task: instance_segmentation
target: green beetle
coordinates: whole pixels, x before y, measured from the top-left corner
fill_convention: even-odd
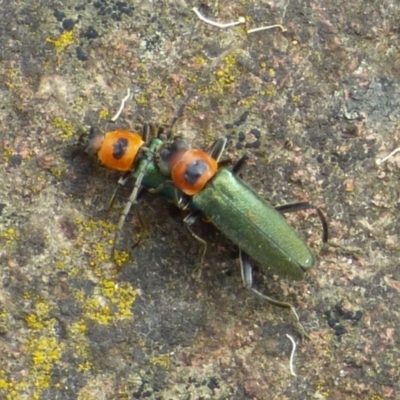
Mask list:
[[[316,262],[313,253],[281,214],[312,208],[316,210],[322,222],[324,243],[328,240],[328,230],[325,217],[320,210],[308,202],[304,202],[285,205],[275,208],[262,198],[249,186],[236,176],[246,159],[244,156],[232,169],[220,168],[218,164],[226,146],[227,139],[223,137],[217,140],[207,153],[191,147],[181,137],[176,137],[172,141],[164,143],[157,153],[157,164],[161,172],[172,180],[168,184],[176,188],[174,195],[175,202],[182,209],[188,209],[192,212],[184,219],[193,236],[205,245],[204,241],[189,228],[200,216],[204,217],[235,244],[239,247],[242,278],[245,287],[261,298],[274,305],[291,309],[298,322],[298,317],[293,307],[288,303],[278,301],[264,295],[253,287],[253,277],[251,260],[255,261],[258,265],[275,273],[294,279],[302,279],[306,270],[314,267]],[[168,185],[163,183],[158,190]]]

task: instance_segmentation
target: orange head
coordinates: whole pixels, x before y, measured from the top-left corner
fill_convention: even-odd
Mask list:
[[[190,149],[186,150],[181,150],[172,155],[170,162],[171,177],[175,185],[187,195],[192,196],[201,191],[207,183],[216,173],[218,169],[218,165],[217,161],[205,152],[197,149]]]
[[[143,146],[144,142],[139,134],[122,129],[109,132],[105,134],[97,133],[91,137],[88,148],[88,152],[91,154],[96,154],[102,164],[109,168],[124,172],[131,170],[133,164],[138,154],[140,148]]]

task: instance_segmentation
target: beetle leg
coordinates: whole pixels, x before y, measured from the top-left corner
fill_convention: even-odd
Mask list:
[[[143,140],[147,145],[149,142],[151,137],[157,137],[162,130],[162,129],[153,124],[145,122],[142,126],[141,135]],[[116,197],[120,187],[126,184],[131,175],[131,171],[126,171],[122,177],[118,181],[118,185],[115,190],[109,202],[109,209],[111,209]],[[91,128],[91,135],[95,135],[95,128]]]
[[[290,309],[295,318],[296,322],[296,326],[301,336],[309,338],[303,327],[300,322],[298,315],[294,307],[289,303],[279,301],[272,298],[263,294],[253,287],[253,269],[248,255],[243,251],[239,248],[239,256],[241,269],[241,273],[244,286],[254,294],[258,297],[262,299],[275,306]]]
[[[223,154],[225,150],[227,143],[227,138],[225,137],[219,137],[207,151],[208,154],[218,162]]]
[[[159,125],[155,131],[155,135],[153,136],[160,138],[164,143],[172,138],[172,131],[171,127],[166,126],[162,125]]]
[[[155,188],[150,188],[147,190],[151,193],[156,194],[161,193],[164,189],[168,188],[172,188],[173,190],[173,202],[178,208],[182,209],[186,209],[187,206],[186,201],[184,204],[183,195],[178,188],[176,188],[172,180],[166,180],[166,181],[162,183],[158,186]]]
[[[111,209],[113,205],[117,194],[121,186],[124,186],[128,180],[131,174],[131,171],[128,171],[124,173],[124,174],[118,181],[118,183],[116,189],[115,189],[113,194],[110,199],[108,208]]]
[[[201,253],[200,259],[199,278],[201,277],[201,267],[203,263],[207,248],[207,242],[199,236],[191,229],[191,225],[193,225],[202,215],[200,212],[196,211],[190,213],[184,218],[184,222],[186,227],[192,236],[194,238],[203,245],[203,249]]]
[[[142,138],[146,144],[148,144],[150,139],[150,134],[152,134],[152,136],[155,136],[154,129],[155,129],[153,125],[154,124],[152,124],[145,122],[144,124],[143,122],[142,130],[141,134]]]
[[[235,175],[241,170],[246,163],[248,159],[248,156],[245,154],[236,162],[232,168],[232,173]]]
[[[177,207],[181,209],[182,210],[186,210],[189,206],[190,202],[190,198],[182,192],[177,188],[175,188],[174,193],[174,201]],[[190,216],[193,212],[189,214],[185,219]],[[195,219],[191,224],[190,225],[194,223]]]
[[[178,208],[182,210],[186,210],[188,208],[190,201],[189,197],[187,196],[178,189],[171,180],[167,180],[155,188],[152,188],[148,189],[149,192],[155,194],[162,192],[165,188],[171,187],[173,190],[173,202]]]
[[[155,188],[149,188],[148,190],[150,193],[157,194],[161,192],[164,189],[168,187],[174,187],[174,185],[172,181],[171,180],[167,180]]]
[[[324,243],[328,241],[328,227],[326,219],[324,215],[320,209],[312,204],[308,202],[299,202],[297,203],[285,204],[274,208],[282,214],[286,213],[297,212],[302,210],[313,209],[318,213],[318,216],[322,224],[323,229],[322,240]]]
[[[112,258],[115,259],[116,251],[116,247],[118,244],[123,226],[126,218],[131,208],[136,201],[141,188],[141,184],[146,172],[148,165],[152,161],[153,157],[153,153],[148,151],[146,153],[146,162],[142,164],[141,169],[136,180],[135,184],[128,201],[125,206],[119,220],[114,237],[114,241],[112,249]]]
[[[132,250],[139,246],[142,241],[145,234],[149,232],[148,225],[149,224],[146,224],[142,214],[140,212],[140,208],[138,207],[137,206],[134,210],[140,225],[140,229],[139,236],[135,243],[132,245],[131,250]]]

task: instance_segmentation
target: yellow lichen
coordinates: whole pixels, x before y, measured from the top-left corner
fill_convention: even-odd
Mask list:
[[[72,252],[68,249],[64,249],[62,248],[59,250],[60,254],[61,254],[65,256],[72,254],[70,253]]]
[[[96,256],[97,262],[104,262],[109,261],[110,257],[110,256],[109,252],[105,249],[103,243],[102,243],[96,242],[98,243],[94,243],[93,247],[94,253]]]
[[[114,258],[116,265],[120,267],[121,266],[126,262],[129,260],[129,253],[125,251],[115,251]]]
[[[59,178],[61,177],[63,172],[60,170],[56,168],[50,168],[50,171],[53,176],[57,179],[61,179]]]
[[[75,292],[75,298],[78,302],[82,302],[81,303],[85,301],[85,295],[84,291],[80,290]]]
[[[18,393],[23,392],[28,382],[29,386],[34,389],[29,398],[36,399],[40,399],[43,390],[49,387],[51,383],[52,370],[54,366],[61,358],[64,344],[60,343],[55,331],[56,320],[49,316],[51,312],[52,308],[49,304],[41,300],[37,300],[35,296],[29,293],[25,293],[23,298],[33,300],[34,309],[25,319],[30,332],[25,341],[25,346],[28,352],[31,356],[31,365],[29,375],[29,380],[18,384]]]
[[[255,96],[252,96],[248,97],[239,102],[242,107],[246,109],[248,109],[255,105],[257,102],[257,98]]]
[[[63,139],[67,139],[73,136],[75,132],[75,129],[73,124],[66,121],[62,118],[58,117],[55,117],[52,122],[52,124],[56,129],[60,129],[62,131],[61,138]]]
[[[112,238],[114,235],[115,229],[115,225],[107,221],[99,220],[100,221],[90,220],[83,220],[82,218],[78,218],[73,221],[79,227],[81,240],[82,242],[89,232],[91,236],[103,236],[100,240],[91,244],[88,253],[93,258],[88,262],[97,276],[102,276],[102,272],[96,268],[102,263],[110,260],[110,249],[108,248],[108,244],[112,243]]]
[[[233,83],[235,80],[234,76],[230,73],[229,69],[225,69],[221,70],[218,70],[216,73],[217,81],[220,85],[225,86],[227,86]]]
[[[237,64],[237,57],[235,52],[224,57],[223,62],[221,66],[215,73],[216,80],[215,80],[214,84],[209,88],[219,93],[223,93],[224,90],[232,86],[232,84],[236,81],[236,77],[238,73]],[[201,92],[207,91],[209,89],[200,89]]]
[[[148,101],[145,95],[141,94],[139,95],[135,98],[137,104],[143,105],[148,103]]]
[[[7,75],[5,82],[6,85],[11,89],[22,86],[21,85],[21,80],[20,75],[18,71],[14,69],[9,69]]]
[[[100,324],[105,325],[117,320],[132,319],[132,313],[131,309],[137,294],[135,289],[129,283],[117,283],[113,280],[104,278],[100,282],[96,293],[92,296],[84,301],[84,311],[87,318],[94,320]]]
[[[72,323],[69,330],[71,335],[72,336],[85,334],[87,330],[87,328],[86,324],[83,320],[79,320],[77,321]]]
[[[19,235],[18,234],[13,228],[10,228],[0,233],[0,237],[5,240],[7,241],[11,241],[17,239]]]
[[[89,371],[91,368],[91,363],[89,361],[85,361],[84,363],[78,365],[78,371],[82,372],[87,371]]]
[[[8,148],[4,148],[3,151],[3,158],[6,163],[8,162],[11,157],[14,153],[14,151],[13,150]]]
[[[159,365],[165,368],[169,368],[171,364],[170,355],[168,354],[164,354],[156,357],[154,357],[150,359],[150,363],[154,365]]]
[[[101,119],[105,119],[107,118],[109,114],[108,110],[104,109],[100,111],[99,114],[99,118]]]
[[[273,87],[268,87],[270,88],[267,88],[261,92],[261,95],[266,96],[271,96],[275,95],[276,91]]]
[[[2,378],[0,378],[0,390],[2,389],[4,390],[9,389],[9,385],[10,385],[8,381]]]
[[[66,31],[61,34],[57,39],[47,38],[46,37],[46,42],[52,44],[56,48],[57,52],[61,52],[65,50],[65,48],[72,44],[74,41],[74,35],[72,31]]]
[[[195,61],[196,64],[201,65],[206,64],[206,59],[204,57],[200,56],[196,57],[194,61]]]
[[[101,325],[109,325],[112,320],[111,310],[108,305],[102,303],[100,299],[93,297],[86,301],[84,307],[84,311],[87,317],[95,321]]]

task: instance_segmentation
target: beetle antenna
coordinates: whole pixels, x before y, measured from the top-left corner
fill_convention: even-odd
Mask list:
[[[323,227],[322,238],[323,243],[326,243],[328,240],[328,225],[325,216],[319,208],[311,203],[307,202],[300,202],[296,203],[293,203],[277,206],[274,208],[282,214],[296,212],[304,210],[312,209],[316,211]]]
[[[248,254],[239,248],[239,257],[241,269],[242,280],[245,287],[258,297],[271,304],[278,307],[290,309],[295,319],[296,327],[300,334],[302,338],[310,338],[306,332],[300,322],[299,317],[294,307],[289,303],[279,301],[265,295],[253,287],[253,267],[250,261]]]

